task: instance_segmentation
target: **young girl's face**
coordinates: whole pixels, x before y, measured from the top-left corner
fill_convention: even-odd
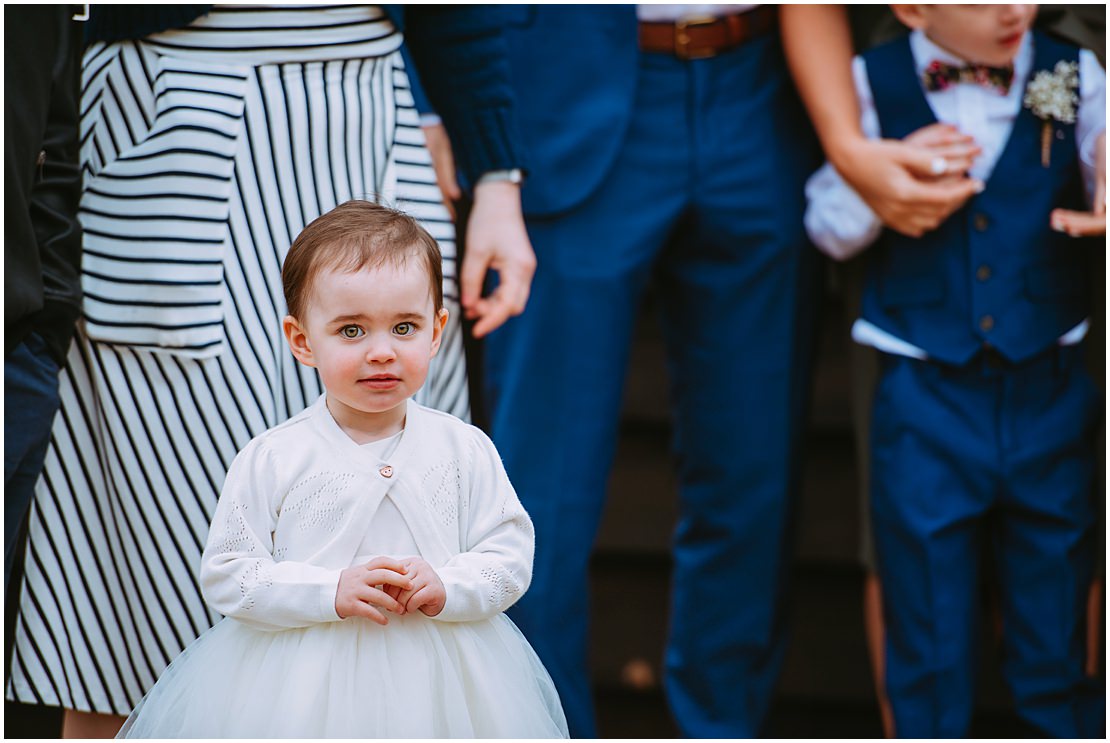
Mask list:
[[[436,354],[447,318],[446,310],[435,312],[427,269],[415,255],[400,266],[366,267],[355,271],[323,270],[315,279],[302,322],[291,316],[285,319],[285,331],[293,353],[302,363],[317,368],[327,392],[329,411],[347,433],[392,433],[399,429],[404,417],[405,403],[424,383],[431,358]]]

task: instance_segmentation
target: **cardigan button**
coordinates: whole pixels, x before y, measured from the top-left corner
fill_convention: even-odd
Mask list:
[[[380,475],[385,478],[391,478],[393,474],[393,468],[388,465],[383,465],[379,470]]]
[[[982,232],[986,231],[990,225],[990,221],[987,215],[981,212],[974,214],[973,221],[975,230]]]
[[[976,274],[977,279],[981,282],[986,282],[992,277],[992,271],[989,265],[983,264],[978,267]]]
[[[995,322],[993,317],[990,315],[985,315],[980,318],[979,327],[985,332],[991,331],[994,327]]]

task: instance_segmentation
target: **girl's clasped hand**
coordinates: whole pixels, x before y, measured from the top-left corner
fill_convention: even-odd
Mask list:
[[[438,615],[444,607],[446,596],[444,585],[433,568],[420,557],[398,559],[381,556],[364,563],[342,570],[338,584],[335,602],[336,613],[342,619],[359,615],[381,625],[389,624],[383,610],[399,615],[420,611],[430,618]]]

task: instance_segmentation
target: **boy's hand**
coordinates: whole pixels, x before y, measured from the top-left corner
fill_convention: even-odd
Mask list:
[[[411,581],[411,588],[400,591],[396,601],[403,607],[403,614],[419,610],[427,616],[433,617],[439,614],[444,607],[446,596],[445,588],[438,575],[428,562],[419,557],[411,557],[400,561],[405,568],[405,574]]]
[[[1099,212],[1083,212],[1061,209],[1054,210],[1051,214],[1051,225],[1054,230],[1065,233],[1072,237],[1081,237],[1105,235],[1106,231],[1106,222],[1105,207]]]
[[[412,588],[412,582],[405,574],[405,567],[400,561],[385,557],[377,557],[362,565],[353,566],[342,571],[338,584],[335,602],[336,612],[342,620],[352,616],[362,616],[384,626],[389,622],[379,608],[398,614],[403,614],[403,607],[390,592],[394,590],[403,591]]]
[[[1095,171],[1094,192],[1092,196],[1092,210],[1088,212],[1058,209],[1051,213],[1051,225],[1054,230],[1064,232],[1073,237],[1106,235],[1106,175],[1105,132],[1102,132],[1096,141],[1095,154]]]

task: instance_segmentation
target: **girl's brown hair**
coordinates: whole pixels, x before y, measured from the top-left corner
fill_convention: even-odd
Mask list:
[[[368,266],[377,267],[390,263],[400,266],[413,257],[424,262],[429,277],[431,294],[436,313],[443,308],[442,277],[442,257],[436,240],[410,216],[400,211],[364,200],[351,200],[340,205],[311,222],[298,236],[288,251],[282,270],[282,282],[288,313],[299,319],[303,319],[312,285],[319,272],[326,269],[355,271]]]

